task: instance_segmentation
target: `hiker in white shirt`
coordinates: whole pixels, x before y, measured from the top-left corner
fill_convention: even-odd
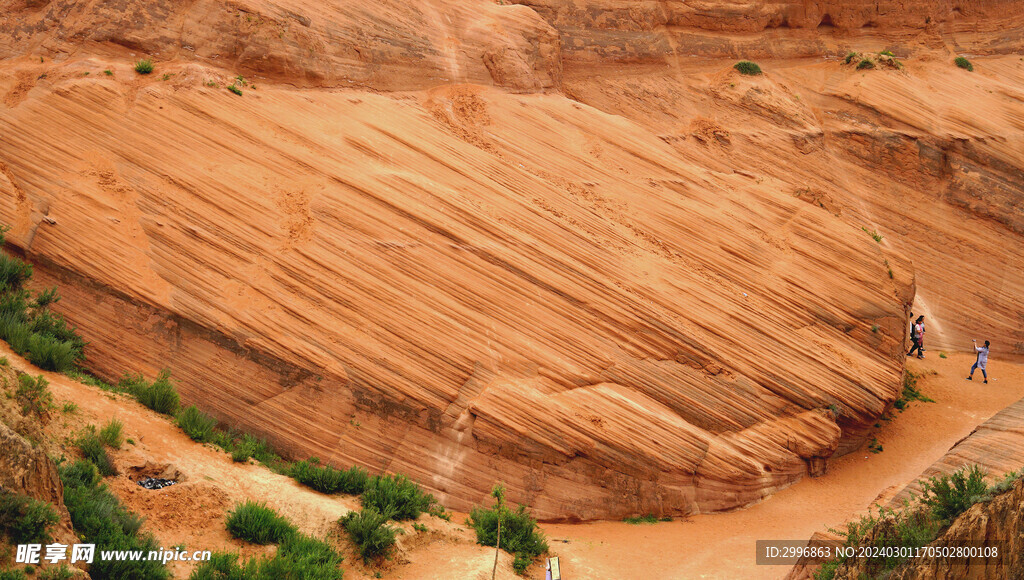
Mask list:
[[[987,384],[987,380],[986,367],[989,350],[990,342],[986,340],[983,347],[978,347],[976,341],[972,339],[977,355],[977,359],[971,369],[970,376],[967,377],[967,380],[973,380],[973,375],[976,369],[980,369],[984,378],[983,382]]]

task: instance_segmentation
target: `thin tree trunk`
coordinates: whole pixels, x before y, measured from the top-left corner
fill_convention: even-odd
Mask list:
[[[496,547],[496,551],[494,563],[492,570],[492,580],[494,580],[496,576],[496,567],[498,562],[498,558],[500,550],[501,523],[501,512],[499,511],[498,525],[498,529]]]

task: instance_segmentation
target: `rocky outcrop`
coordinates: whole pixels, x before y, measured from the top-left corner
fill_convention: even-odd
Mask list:
[[[1007,53],[1024,40],[1024,32],[1012,16],[1013,0],[991,0],[980,2],[940,0],[920,0],[915,2],[881,1],[832,1],[794,2],[790,0],[709,2],[697,0],[626,2],[618,0],[590,0],[582,2],[559,0],[513,0],[535,10],[561,32],[566,60],[589,64],[602,61],[637,62],[660,61],[670,63],[680,57],[767,58],[786,58],[843,53],[843,47],[865,41],[890,42],[899,37],[932,36],[952,41],[959,32],[974,36],[976,50],[983,44],[986,51]]]
[[[163,0],[120,2],[55,0],[47,2],[4,1],[0,3],[0,57],[27,54],[63,59],[84,43],[102,54],[129,48],[135,57],[211,64],[240,74],[310,86],[354,86],[388,90],[423,88],[446,82],[493,84],[519,90],[541,90],[558,86],[561,70],[559,35],[531,9],[524,6],[504,6],[484,1],[449,3],[433,0],[421,3],[377,2],[371,10],[358,2],[319,4],[293,0],[271,2],[262,0],[178,2]]]
[[[890,502],[890,507],[900,506],[904,501],[921,495],[920,481],[936,476],[947,475],[967,466],[978,465],[995,479],[999,479],[1003,474],[1024,468],[1024,399],[1001,411],[980,425],[969,435],[959,442],[923,473],[921,478],[905,487]]]

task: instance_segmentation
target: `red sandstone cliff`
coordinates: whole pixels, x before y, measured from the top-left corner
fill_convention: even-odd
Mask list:
[[[323,7],[297,2],[223,4],[6,2],[0,24],[0,219],[15,226],[8,238],[36,264],[41,284],[61,284],[61,308],[90,341],[90,367],[109,378],[128,370],[172,367],[185,398],[297,455],[409,473],[454,508],[466,509],[499,480],[543,518],[617,517],[638,511],[674,514],[732,508],[765,498],[852,445],[897,394],[908,304],[913,299],[915,270],[934,317],[930,347],[955,344],[965,332],[988,328],[1007,351],[1021,338],[1020,186],[1023,68],[1001,56],[973,77],[950,66],[929,42],[896,29],[892,41],[923,56],[903,72],[854,73],[835,62],[802,63],[753,79],[739,76],[724,63],[682,57],[705,50],[698,42],[657,66],[605,67],[622,59],[594,49],[582,64],[568,22],[592,35],[602,29],[559,5],[529,7],[478,3]],[[157,73],[141,78],[130,70],[131,54],[155,56]],[[259,85],[237,97],[220,88],[241,72]],[[960,16],[940,6],[934,16],[955,37]],[[991,24],[1002,14],[994,2],[968,17]],[[858,11],[830,10],[835,26],[853,27]],[[846,43],[828,31],[812,31],[832,51]],[[982,28],[963,41],[1002,47]],[[875,24],[920,27],[895,14]],[[1013,45],[1021,30],[1004,28],[998,37]],[[966,97],[986,100],[982,110],[959,103]],[[860,229],[884,233],[879,245]],[[710,35],[716,27],[687,21]]]

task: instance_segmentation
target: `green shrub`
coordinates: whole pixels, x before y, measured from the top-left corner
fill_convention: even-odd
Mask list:
[[[232,461],[238,463],[249,461],[247,460],[252,456],[252,452],[251,448],[243,444],[238,444],[231,452]]]
[[[761,68],[755,63],[743,60],[736,63],[733,68],[743,75],[758,75],[762,74]]]
[[[0,580],[26,580],[27,578],[26,574],[23,570],[17,569],[13,569],[9,570],[0,570]]]
[[[634,524],[653,524],[658,522],[658,518],[652,514],[648,514],[646,515],[630,517],[624,517],[622,521],[627,523]]]
[[[239,96],[243,95],[242,94],[242,91],[236,85],[232,84],[227,87],[227,90]]]
[[[922,494],[921,503],[930,507],[935,518],[945,524],[949,524],[954,519],[969,508],[988,492],[988,487],[984,481],[986,474],[977,464],[957,470],[953,474],[932,477],[922,483]]]
[[[115,475],[117,472],[102,440],[97,434],[94,426],[90,425],[86,430],[75,442],[85,459],[93,463],[102,475],[107,476]]]
[[[65,402],[62,408],[62,412],[68,414],[72,414],[78,411],[78,404],[71,402]]]
[[[342,558],[325,542],[300,534],[294,534],[282,542],[274,556],[266,558],[251,558],[243,564],[239,564],[238,555],[218,552],[212,554],[210,560],[199,565],[188,578],[192,580],[276,580],[280,579],[299,580],[342,580],[343,573],[339,566]]]
[[[146,553],[159,550],[158,544],[150,534],[140,535],[139,531],[144,520],[123,507],[118,500],[99,480],[95,467],[87,461],[79,461],[70,466],[62,465],[58,468],[64,487],[64,502],[69,511],[74,529],[83,543],[95,543],[97,551],[106,550],[140,550]],[[160,561],[138,560],[104,560],[97,558],[89,567],[89,575],[95,580],[139,578],[150,580],[160,580],[170,577]]]
[[[371,507],[380,513],[394,520],[412,520],[418,518],[421,513],[428,510],[435,502],[433,496],[424,492],[418,485],[402,475],[384,475],[371,477],[367,482],[361,497],[361,501],[364,508]]]
[[[149,74],[153,72],[154,68],[153,63],[151,59],[145,59],[136,62],[134,66],[135,71],[140,74]]]
[[[71,343],[57,340],[51,337],[33,333],[30,337],[28,343],[28,358],[31,363],[45,370],[64,372],[73,368],[78,354]]]
[[[228,515],[226,522],[227,528],[230,533],[234,537],[258,544],[280,543],[289,536],[295,533],[296,528],[286,519],[264,504],[248,500],[246,502],[236,505]]]
[[[395,543],[398,530],[387,525],[388,517],[372,507],[367,507],[358,512],[352,511],[340,520],[341,524],[351,537],[353,542],[358,548],[361,556],[366,561],[386,555]]]
[[[300,533],[296,533],[289,536],[282,541],[274,558],[259,563],[259,577],[269,580],[290,578],[316,580],[341,580],[343,573],[339,567],[343,558],[326,542]]]
[[[0,491],[0,536],[7,536],[11,544],[19,544],[36,543],[45,544],[50,542],[49,530],[57,524],[59,518],[52,504],[23,495],[4,491]]]
[[[99,439],[107,446],[116,449],[120,449],[123,442],[122,431],[123,433],[123,423],[116,419],[112,419],[99,431]]]
[[[22,414],[26,415],[33,414],[39,418],[50,409],[54,407],[52,395],[48,388],[48,381],[41,375],[35,378],[27,374],[20,374],[19,383],[15,393],[15,398],[22,407]]]
[[[292,475],[297,481],[322,493],[331,494],[341,493],[355,495],[363,493],[370,478],[368,472],[356,465],[345,471],[335,469],[329,466],[318,465],[314,457],[307,461],[301,461],[294,464],[292,468]]]
[[[17,258],[0,253],[0,291],[6,292],[19,290],[23,287],[25,282],[31,278],[33,271],[32,265],[25,262]]]
[[[967,59],[963,57],[959,56],[955,58],[954,62],[957,67],[973,72],[973,66],[971,62]]]
[[[217,421],[212,417],[202,412],[196,407],[192,405],[180,411],[176,418],[176,424],[193,440],[199,442],[205,442],[209,440]]]
[[[856,68],[858,70],[862,70],[871,69],[875,68],[875,63],[869,59],[866,58],[861,60],[858,64]]]
[[[475,507],[471,510],[468,524],[475,529],[478,545],[495,546],[498,541],[499,521],[501,530],[499,548],[513,554],[521,554],[533,558],[548,551],[548,546],[534,519],[526,511],[526,507],[520,504],[515,512],[507,507],[504,500],[504,488],[497,486],[491,491],[497,502],[491,509]]]
[[[844,60],[845,65],[846,64],[850,64],[858,55],[858,53],[854,52],[850,51],[852,52],[848,52]]]
[[[159,374],[156,380],[151,384],[147,384],[143,380],[141,385],[137,383],[132,383],[133,393],[137,400],[145,406],[159,413],[173,415],[177,412],[180,402],[180,398],[174,386],[170,381],[170,370],[164,369]]]
[[[516,553],[512,565],[516,574],[523,575],[533,560],[528,554],[520,553]]]

